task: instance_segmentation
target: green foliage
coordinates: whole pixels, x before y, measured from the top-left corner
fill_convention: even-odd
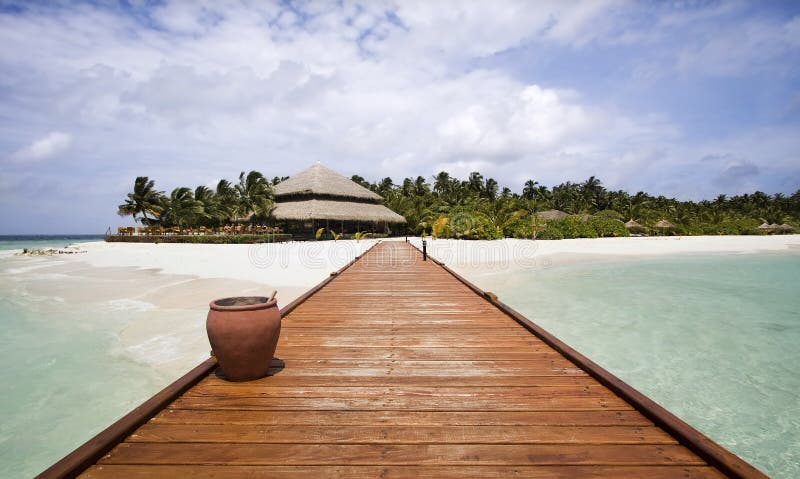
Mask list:
[[[557,228],[546,228],[537,234],[537,239],[544,240],[560,240],[565,238],[561,231]]]
[[[357,174],[353,180],[382,195],[386,206],[408,219],[395,234],[429,234],[438,238],[490,239],[506,237],[525,238],[560,238],[628,236],[622,222],[632,219],[647,227],[645,233],[687,235],[714,234],[762,234],[756,227],[763,222],[800,226],[800,190],[789,196],[780,194],[770,195],[760,192],[729,197],[720,194],[716,199],[697,202],[685,201],[640,192],[608,191],[597,177],[591,177],[582,182],[566,182],[549,188],[533,180],[524,181],[518,194],[477,172],[470,173],[466,179],[453,178],[448,172],[439,172],[428,181],[422,176],[404,178],[398,185],[388,176],[373,184]],[[155,189],[154,182],[146,177],[137,177],[132,191],[118,208],[119,215],[129,215],[147,225],[194,227],[199,226],[214,227],[244,219],[266,220],[273,206],[272,185],[284,179],[276,177],[270,182],[259,171],[241,172],[236,183],[221,179],[214,189],[202,186],[192,189],[181,187],[174,189],[168,197]],[[577,216],[546,223],[534,214],[549,209],[558,209],[574,215],[590,215],[588,221]],[[669,220],[675,227],[667,231],[652,230],[652,226],[661,219]],[[341,233],[317,230],[316,239],[342,238]]]
[[[602,217],[598,215],[589,219],[588,223],[590,227],[594,229],[595,233],[600,237],[628,237],[629,233],[623,222],[618,219],[614,219],[606,217]]]
[[[118,214],[121,216],[133,215],[134,221],[138,221],[137,215],[141,215],[143,223],[148,224],[151,218],[148,218],[148,212],[153,218],[157,218],[162,212],[162,204],[163,192],[155,191],[155,182],[147,177],[141,176],[135,179],[133,192],[129,193],[124,203],[118,206]]]
[[[247,235],[184,235],[152,236],[120,236],[116,235],[108,236],[105,240],[111,242],[170,243],[211,244],[246,244],[269,243],[284,242],[292,240],[292,234],[279,233],[281,234]]]
[[[433,239],[441,237],[450,237],[450,229],[448,226],[449,220],[450,219],[444,216],[440,216],[431,226],[431,235]]]
[[[623,219],[623,215],[615,210],[606,209],[598,212],[592,215],[596,217],[610,219],[622,221]]]

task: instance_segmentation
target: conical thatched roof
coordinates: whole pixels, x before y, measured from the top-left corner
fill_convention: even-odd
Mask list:
[[[666,220],[661,220],[655,224],[655,227],[660,228],[673,228],[674,226],[673,224]]]
[[[770,230],[774,228],[769,224],[765,222],[758,227],[758,229],[763,230]]]
[[[557,220],[564,219],[570,215],[560,210],[550,209],[552,210],[548,210],[541,212],[537,213],[537,216],[544,220]]]
[[[632,230],[644,230],[643,226],[637,222],[633,220],[630,220],[624,224],[627,229]]]
[[[779,227],[781,231],[789,232],[793,231],[794,228],[790,225],[785,223],[783,225],[782,223]]]
[[[321,164],[317,163],[305,170],[274,186],[274,195],[278,202],[287,197],[296,196],[313,196],[336,197],[346,199],[370,200],[378,203],[382,197]]]
[[[313,220],[354,221],[367,222],[406,223],[405,218],[382,205],[378,204],[355,202],[310,199],[301,201],[277,202],[271,216],[279,220],[289,220],[298,221]]]

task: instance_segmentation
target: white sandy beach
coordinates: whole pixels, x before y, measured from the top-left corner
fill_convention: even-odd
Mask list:
[[[109,346],[117,353],[152,367],[166,376],[176,378],[208,356],[209,349],[204,326],[208,302],[215,298],[233,295],[268,294],[273,288],[278,291],[279,305],[285,305],[374,244],[376,240],[248,245],[145,244],[92,242],[80,244],[82,254],[41,257],[3,256],[0,260],[0,271],[24,285],[24,294],[85,308],[88,314],[109,315],[119,319],[118,344]],[[758,252],[800,252],[800,235],[780,236],[740,236],[618,238],[541,241],[507,239],[496,241],[428,240],[428,253],[488,290],[491,286],[481,282],[483,274],[519,268],[539,268],[579,261],[645,257],[657,255],[710,253],[743,254]],[[421,246],[421,238],[410,238],[414,244]]]
[[[430,255],[468,277],[485,272],[523,268],[549,267],[567,263],[641,258],[668,255],[697,254],[734,254],[800,252],[800,235],[781,235],[777,236],[682,236],[610,238],[554,240],[533,240],[505,239],[497,241],[468,241],[444,239],[427,240],[427,250]],[[412,241],[417,247],[421,247],[421,240],[415,237]]]
[[[167,378],[176,378],[209,356],[209,347],[204,326],[209,300],[234,295],[267,295],[274,289],[278,291],[279,306],[284,306],[373,245],[375,240],[355,241],[318,242],[248,245],[145,244],[92,242],[79,244],[80,254],[28,257],[6,252],[0,258],[0,279],[15,282],[13,287],[19,296],[85,311],[85,328],[92,328],[93,322],[115,323],[117,342],[109,345],[110,352],[149,366]]]

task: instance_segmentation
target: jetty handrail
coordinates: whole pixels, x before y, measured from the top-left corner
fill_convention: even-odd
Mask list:
[[[441,261],[428,255],[428,259],[441,267],[462,283],[516,321],[547,344],[630,404],[641,413],[679,441],[693,452],[728,476],[738,479],[769,479],[769,477],[747,462],[718,444],[667,410],[651,399],[582,354],[509,306],[499,300],[495,294],[483,290],[447,266]],[[420,248],[409,242],[421,254]]]
[[[214,370],[217,365],[216,359],[211,357],[200,364],[134,409],[35,477],[35,479],[73,479],[90,466],[94,464],[128,436]],[[380,242],[380,239],[361,254],[357,255],[349,262],[281,309],[281,317],[285,316],[316,293],[341,273],[350,267]]]

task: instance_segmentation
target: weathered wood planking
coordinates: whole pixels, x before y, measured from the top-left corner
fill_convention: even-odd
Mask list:
[[[404,242],[383,242],[288,309],[270,377],[246,383],[230,383],[212,373],[202,377],[83,473],[83,477],[300,478],[461,478],[466,477],[599,478],[622,477],[679,478],[766,477],[731,455],[728,476],[699,456],[703,447],[691,444],[691,435],[675,437],[653,422],[639,404],[630,403],[598,380],[596,370],[585,370],[497,304],[435,262],[423,262],[418,252]]]

